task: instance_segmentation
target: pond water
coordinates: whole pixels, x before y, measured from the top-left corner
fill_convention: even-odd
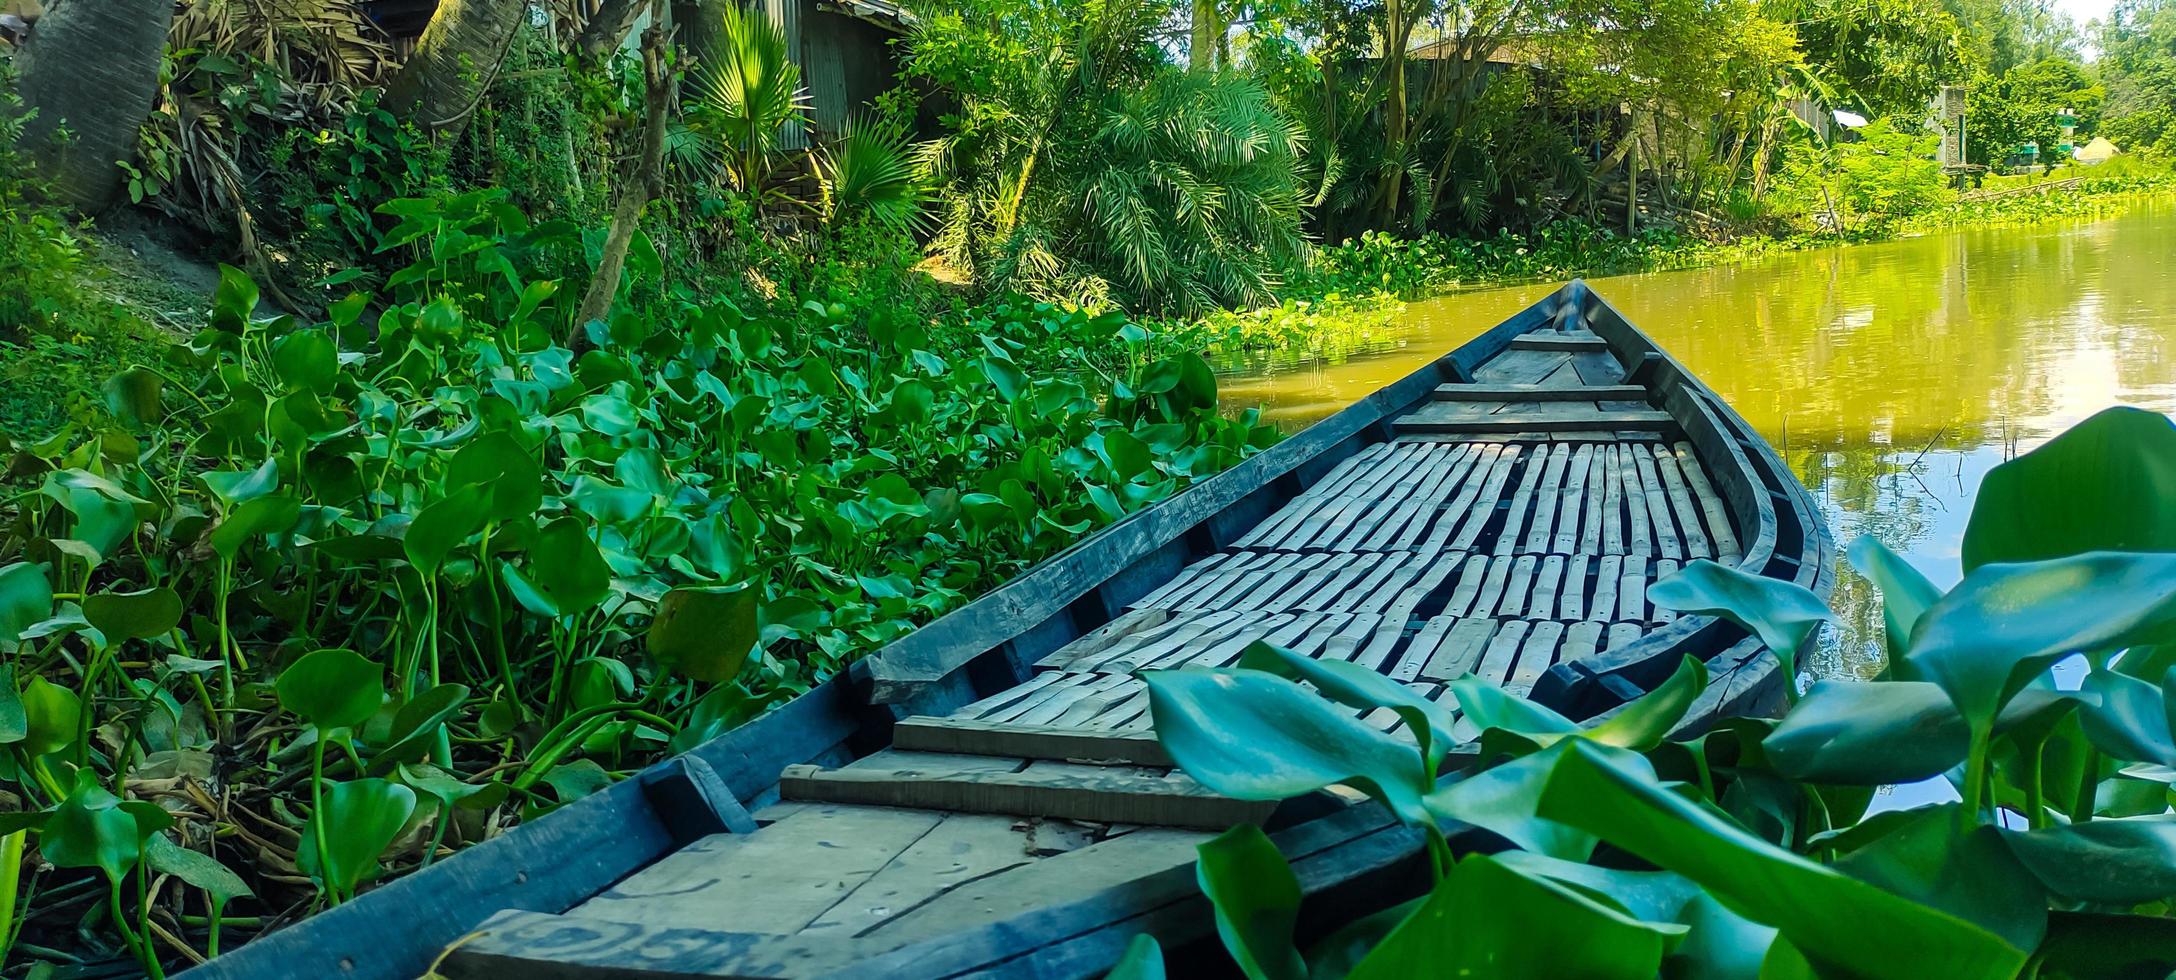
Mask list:
[[[1602,278],[1590,284],[1725,398],[1776,447],[1820,502],[1840,546],[1872,532],[1944,588],[1960,578],[1959,549],[1973,494],[1986,470],[2103,408],[2120,404],[2176,413],[2176,202],[2160,198],[2103,221],[2022,228],[1978,228],[1894,242],[1781,255],[1740,266]],[[1287,430],[1297,429],[1404,375],[1557,288],[1546,283],[1445,296],[1409,305],[1407,331],[1387,348],[1296,368],[1241,371],[1222,379],[1223,393],[1233,407],[1257,406]],[[1846,569],[1832,602],[1846,621],[1807,668],[1826,676],[1869,675],[1880,664],[1880,618],[1865,584]]]

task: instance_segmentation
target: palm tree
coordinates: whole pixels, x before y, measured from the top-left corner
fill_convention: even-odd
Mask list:
[[[416,50],[387,87],[384,105],[387,109],[425,129],[435,131],[457,129],[469,119],[496,76],[520,24],[528,15],[528,4],[519,0],[439,0],[436,10],[418,42]]]
[[[744,9],[738,2],[717,5],[717,22],[708,26],[710,41],[700,50],[692,76],[693,100],[687,111],[690,128],[719,146],[728,178],[741,192],[760,200],[770,189],[772,167],[788,124],[805,124],[808,95],[801,83],[800,67],[790,60],[783,28],[758,11]]]
[[[22,140],[59,198],[90,214],[112,202],[121,184],[120,162],[134,158],[140,128],[153,108],[166,39],[174,14],[173,0],[55,0],[16,57],[19,94],[32,116],[23,128]]]

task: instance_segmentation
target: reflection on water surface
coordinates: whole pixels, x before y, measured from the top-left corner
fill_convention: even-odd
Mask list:
[[[1871,531],[1945,588],[1959,578],[1958,551],[1973,492],[1987,469],[2102,408],[2121,403],[2176,413],[2176,202],[2161,199],[2109,220],[2079,224],[1969,230],[1897,242],[1782,255],[1744,266],[1617,277],[1592,281],[1595,289],[1720,393],[1775,446],[1822,503],[1840,545]],[[1410,332],[1394,348],[1290,370],[1241,372],[1223,379],[1224,395],[1233,407],[1261,406],[1267,416],[1294,430],[1407,373],[1556,288],[1550,283],[1446,296],[1409,307]],[[1879,664],[1880,623],[1863,581],[1846,574],[1833,601],[1849,623],[1811,667],[1826,674],[1867,673]]]

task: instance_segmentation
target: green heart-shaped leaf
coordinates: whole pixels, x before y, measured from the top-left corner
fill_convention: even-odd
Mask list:
[[[1360,709],[1389,708],[1398,714],[1413,733],[1431,770],[1440,769],[1442,759],[1451,742],[1455,718],[1448,708],[1377,671],[1347,661],[1315,659],[1267,643],[1255,642],[1242,652],[1238,665],[1312,684],[1325,698]]]
[[[158,872],[172,875],[188,884],[206,891],[215,904],[223,904],[237,898],[252,897],[254,893],[238,875],[211,856],[182,847],[163,834],[154,834],[145,842],[144,858],[148,866]]]
[[[1963,539],[1962,560],[1967,573],[1989,564],[2047,560],[2097,551],[2176,551],[2176,509],[2167,505],[2176,498],[2176,427],[2166,415],[2118,406],[2096,414],[2030,452],[1991,469],[1981,481]]]
[[[1970,733],[1964,719],[1946,693],[1934,683],[1911,681],[1822,681],[1815,684],[1762,743],[1771,764],[1790,777],[1813,782],[1870,785],[1912,782],[1944,773],[1967,759]]]
[[[82,705],[79,696],[72,691],[51,683],[40,677],[33,677],[21,692],[21,702],[25,715],[26,733],[21,743],[25,752],[34,757],[56,752],[76,742],[81,718]]]
[[[289,386],[319,393],[329,393],[338,374],[338,350],[330,335],[323,330],[297,330],[285,336],[273,345],[271,360],[275,374]]]
[[[518,567],[508,563],[501,566],[509,590],[524,607],[547,618],[559,618],[584,612],[601,603],[611,590],[611,571],[583,522],[570,516],[552,522],[540,531],[529,546],[526,564]]]
[[[683,587],[670,590],[659,603],[647,635],[647,648],[662,666],[689,677],[714,683],[724,683],[735,679],[759,639],[757,593],[752,587],[729,587]]]
[[[1343,783],[1381,800],[1399,819],[1415,825],[1433,819],[1421,799],[1433,788],[1434,778],[1416,748],[1373,728],[1290,680],[1260,671],[1244,669],[1142,671],[1149,693],[1154,729],[1162,746],[1188,775],[1217,793],[1244,800],[1281,800]]]
[[[456,683],[447,683],[430,688],[402,706],[395,714],[385,747],[373,755],[367,770],[371,775],[382,775],[392,771],[395,766],[420,760],[435,743],[438,729],[456,715],[469,696],[469,687]]]
[[[1307,980],[1307,969],[1293,945],[1302,890],[1283,855],[1258,827],[1244,823],[1198,846],[1197,879],[1202,891],[1211,900],[1218,931],[1224,944],[1249,980]]]
[[[2176,632],[2176,554],[2095,553],[2041,562],[1989,565],[1974,570],[1920,619],[1908,657],[1916,674],[1943,687],[1975,731],[1988,731],[2005,701],[2056,660],[2071,653],[2110,651],[2162,639]]]
[[[491,498],[485,486],[470,484],[459,488],[417,512],[402,541],[404,551],[412,565],[423,575],[435,575],[450,554],[481,529],[486,519]]]
[[[69,868],[98,868],[112,881],[119,881],[140,859],[143,838],[136,815],[121,808],[121,800],[98,783],[95,773],[86,768],[79,770],[72,792],[52,809],[40,834],[42,855],[54,866]]]
[[[379,858],[398,835],[416,807],[416,796],[411,788],[382,779],[370,778],[343,782],[327,780],[323,792],[322,811],[313,814],[302,832],[297,855],[297,866],[343,894],[379,874]],[[320,835],[325,839],[328,853],[320,856],[317,844]],[[318,834],[318,823],[323,822],[323,835]]]
[[[2003,831],[2003,837],[2017,857],[2051,891],[2078,901],[2127,905],[2176,898],[2176,815],[2156,814],[2124,818],[2105,818],[2027,831]]]
[[[282,707],[320,729],[353,728],[369,720],[378,710],[384,699],[381,667],[349,649],[329,648],[309,652],[282,671],[274,685]]]
[[[1940,598],[1942,592],[1899,555],[1868,533],[1854,540],[1846,552],[1851,564],[1881,592],[1887,659],[1883,674],[1904,680],[1913,678],[1896,676],[1896,669],[1904,663],[1911,635],[1920,616]]]
[[[44,565],[25,562],[16,562],[0,567],[0,643],[13,644],[19,642],[26,629],[49,618],[53,609],[53,595]]]
[[[1820,623],[1835,619],[1820,597],[1796,583],[1752,574],[1702,558],[1689,563],[1676,574],[1649,587],[1648,598],[1658,607],[1685,613],[1718,616],[1745,627],[1784,664],[1786,684],[1796,686],[1796,653]]]
[[[1641,921],[1580,889],[1521,871],[1489,856],[1476,854],[1460,860],[1405,922],[1391,932],[1348,976],[1354,980],[1387,980],[1420,977],[1487,977],[1514,980],[1577,977],[1593,980],[1650,980],[1660,974],[1664,954],[1685,931],[1685,926]]]
[[[162,586],[131,593],[98,593],[85,598],[82,608],[85,619],[105,636],[108,643],[116,644],[129,639],[147,639],[166,634],[180,624],[184,611],[182,600],[173,589]]]
[[[2026,953],[1980,927],[1857,880],[1768,843],[1724,817],[1673,792],[1634,765],[1638,757],[1578,739],[1559,764],[1542,797],[1538,815],[1582,829],[1654,865],[1681,874],[1754,921],[1774,926],[1810,959],[1864,977],[1909,980],[1930,977],[2012,979],[2025,962]]]

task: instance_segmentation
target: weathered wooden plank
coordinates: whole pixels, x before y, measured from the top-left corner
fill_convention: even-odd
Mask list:
[[[1678,571],[1679,563],[1669,559],[1660,559],[1655,563],[1654,574],[1654,581],[1659,582],[1670,577]],[[1677,612],[1650,604],[1652,621],[1657,624],[1666,624],[1675,620],[1678,616]]]
[[[1523,335],[1512,340],[1511,349],[1515,351],[1522,350],[1581,352],[1591,351],[1604,352],[1608,350],[1608,343],[1600,337],[1590,334],[1558,334],[1543,332],[1536,332]]]
[[[1265,615],[1250,615],[1238,622],[1235,629],[1208,642],[1197,643],[1183,647],[1152,663],[1144,664],[1143,668],[1176,669],[1188,666],[1220,666],[1236,657],[1247,647],[1294,623],[1299,618],[1287,612]]]
[[[1506,683],[1510,671],[1533,625],[1525,620],[1507,620],[1488,643],[1475,671],[1475,675],[1499,685]]]
[[[1385,620],[1369,639],[1366,646],[1358,650],[1352,659],[1352,663],[1378,671],[1405,639],[1405,624]]]
[[[1476,615],[1493,615],[1501,604],[1512,570],[1513,558],[1509,556],[1495,556],[1490,559],[1487,571],[1470,611]]]
[[[1129,681],[1130,677],[1124,674],[1090,675],[1088,680],[1059,689],[1022,711],[1007,718],[1001,719],[1024,725],[1040,725],[1053,722],[1072,706],[1096,694],[1109,690]]]
[[[1060,818],[1103,823],[1133,823],[1220,831],[1238,823],[1261,823],[1276,804],[1230,799],[1195,785],[1139,774],[1144,770],[1120,770],[1040,762],[1023,772],[932,778],[913,773],[865,769],[826,769],[816,766],[788,766],[780,778],[781,795],[787,799],[887,807]]]
[[[1579,550],[1583,524],[1590,527],[1593,523],[1587,520],[1587,483],[1591,472],[1596,447],[1591,444],[1583,444],[1571,453],[1557,507],[1558,519],[1555,532],[1546,549],[1556,554],[1569,555]]]
[[[1205,576],[1215,573],[1227,563],[1235,563],[1234,568],[1241,567],[1259,557],[1253,554],[1221,552],[1209,556],[1183,569],[1162,586],[1135,600],[1130,604],[1131,608],[1156,607],[1165,600],[1179,594],[1181,590],[1199,587]]]
[[[1078,639],[1061,647],[1036,663],[1038,670],[1060,669],[1077,660],[1093,656],[1170,621],[1172,614],[1170,610],[1158,608],[1134,608],[1123,612],[1115,619]]]
[[[1292,552],[1281,552],[1270,555],[1267,560],[1232,574],[1183,598],[1168,601],[1174,608],[1184,610],[1203,610],[1229,608],[1229,602],[1232,598],[1243,595],[1277,573],[1313,556]]]
[[[1662,557],[1676,559],[1684,555],[1683,535],[1676,527],[1667,502],[1667,497],[1655,468],[1653,458],[1645,448],[1632,448],[1628,450],[1644,486],[1643,497],[1655,538],[1656,554]]]
[[[1545,553],[1550,550],[1558,508],[1562,502],[1562,488],[1570,462],[1570,447],[1562,445],[1552,447],[1543,476],[1535,491],[1535,507],[1533,519],[1523,542],[1523,550],[1528,553]]]
[[[1009,706],[1020,704],[1023,700],[1049,685],[1067,680],[1069,675],[1054,670],[1039,672],[1027,681],[960,708],[957,714],[963,717],[977,717],[999,711]]]
[[[1641,402],[1646,398],[1646,391],[1643,387],[1631,385],[1621,385],[1626,376],[1623,367],[1614,356],[1606,352],[1587,351],[1574,353],[1572,357],[1573,365],[1584,384],[1595,387],[1632,388],[1635,392],[1629,395],[1613,394],[1604,399],[1623,402]]]
[[[1373,563],[1384,558],[1380,555],[1365,553],[1336,553],[1326,562],[1286,589],[1265,601],[1264,608],[1312,610],[1324,606],[1358,576],[1363,575]]]
[[[1185,645],[1235,629],[1241,613],[1231,610],[1216,611],[1187,613],[1131,644],[1119,646],[1104,654],[1083,659],[1068,666],[1069,670],[1114,673],[1128,673]]]
[[[1561,555],[1547,555],[1542,561],[1536,576],[1531,597],[1526,606],[1526,617],[1536,619],[1556,617],[1559,604],[1559,594],[1565,585],[1566,558]]]
[[[1211,835],[1202,832],[1156,827],[1149,827],[1082,848],[1018,866],[1007,871],[962,883],[932,900],[888,920],[869,936],[888,945],[945,938],[977,925],[1009,919],[1027,910],[1074,901],[1162,870],[1188,865],[1195,859],[1196,847]],[[881,971],[869,975],[900,975]]]
[[[1711,538],[1719,559],[1728,564],[1735,564],[1742,554],[1730,518],[1728,510],[1710,482],[1691,445],[1682,442],[1675,445],[1673,452],[1682,474],[1693,494],[1705,519],[1704,523]]]
[[[1420,674],[1422,678],[1440,681],[1448,681],[1474,672],[1487,645],[1497,628],[1497,621],[1485,617],[1460,620],[1453,625]]]
[[[1555,660],[1557,649],[1565,634],[1565,624],[1553,621],[1544,621],[1533,626],[1504,685],[1506,692],[1522,696],[1528,694],[1542,675]]]
[[[1628,549],[1628,533],[1623,512],[1624,478],[1621,468],[1621,448],[1615,445],[1605,445],[1597,455],[1604,482],[1604,490],[1602,504],[1603,522],[1601,554],[1625,554]]]
[[[1584,618],[1586,608],[1585,599],[1587,588],[1589,567],[1594,557],[1587,554],[1577,554],[1569,559],[1563,579],[1557,617],[1569,621],[1575,621]]]
[[[1030,710],[1045,701],[1065,691],[1091,683],[1104,675],[1069,671],[1055,672],[1056,680],[1049,684],[1041,685],[1024,697],[985,711],[976,717],[989,721],[1009,721]]]
[[[1491,559],[1483,555],[1470,555],[1461,563],[1457,581],[1445,600],[1443,614],[1455,616],[1464,616],[1472,609],[1490,567]]]
[[[1320,655],[1322,659],[1339,660],[1352,660],[1359,649],[1360,644],[1382,627],[1387,617],[1362,614],[1354,616],[1326,640]]]
[[[1585,432],[1590,431],[1623,431],[1665,433],[1675,429],[1675,421],[1668,413],[1654,410],[1596,411],[1566,416],[1553,416],[1522,412],[1473,417],[1448,417],[1430,414],[1423,410],[1401,417],[1392,424],[1398,433],[1452,434]]]
[[[1104,687],[1078,700],[1054,717],[1048,719],[1046,724],[1058,728],[1074,728],[1084,726],[1091,720],[1118,704],[1127,701],[1146,689],[1142,681],[1129,676],[1119,675],[1124,679],[1119,683]]]
[[[1427,557],[1420,561],[1426,569],[1414,582],[1406,587],[1383,611],[1384,617],[1391,621],[1402,623],[1408,620],[1460,565],[1465,556],[1454,553]]]
[[[1032,759],[1118,763],[1139,766],[1172,766],[1172,761],[1153,736],[1124,735],[1080,729],[987,722],[974,719],[913,716],[894,724],[894,747],[905,750],[983,755]]]
[[[1497,614],[1508,617],[1524,616],[1532,584],[1540,559],[1533,555],[1518,555],[1512,562],[1511,570]]]
[[[1498,451],[1485,478],[1464,489],[1446,509],[1446,514],[1438,523],[1438,530],[1423,551],[1440,546],[1452,551],[1470,552],[1491,519],[1502,490],[1524,452],[1522,447],[1489,447]]]
[[[1507,402],[1555,401],[1643,400],[1647,390],[1637,385],[1587,385],[1579,387],[1546,387],[1530,384],[1469,384],[1451,383],[1437,387],[1431,397],[1441,401],[1484,401]]]
[[[1588,614],[1590,618],[1607,619],[1615,617],[1618,607],[1617,594],[1621,584],[1623,556],[1613,554],[1602,556],[1597,563],[1594,592],[1591,600],[1588,604]]]
[[[1324,595],[1317,596],[1313,602],[1317,609],[1332,610],[1357,611],[1374,596],[1375,590],[1419,560],[1421,556],[1410,553],[1387,553],[1371,564],[1370,571],[1352,586],[1334,598]],[[1380,611],[1378,608],[1364,611]]]
[[[1644,621],[1645,617],[1648,557],[1635,555],[1624,557],[1618,595],[1619,603],[1618,618],[1632,622]]]
[[[1029,851],[1034,839],[1009,817],[977,814],[951,814],[797,934],[809,937],[833,936],[842,938],[861,935],[967,881],[1000,873],[1036,859]]]
[[[1667,448],[1659,445],[1652,447],[1655,451],[1655,463],[1685,546],[1685,557],[1690,558],[1713,558],[1714,550],[1702,525],[1702,518],[1693,503],[1692,497],[1676,459]]]
[[[1301,580],[1311,570],[1331,561],[1332,556],[1324,553],[1291,555],[1292,560],[1284,562],[1235,586],[1219,597],[1205,602],[1205,607],[1245,610],[1282,608],[1267,601]]]
[[[1651,527],[1646,499],[1646,487],[1634,460],[1638,450],[1634,447],[1619,446],[1616,453],[1621,481],[1624,507],[1628,516],[1628,553],[1636,555],[1650,555],[1654,553],[1653,536],[1668,532]]]
[[[750,835],[718,834],[690,844],[565,913],[569,916],[701,929],[730,923],[737,932],[793,934],[816,920],[939,823],[945,814],[848,806],[825,806],[808,809]],[[748,902],[750,895],[765,896],[762,902]]]
[[[1559,662],[1576,662],[1592,656],[1597,651],[1605,625],[1597,621],[1588,620],[1571,624],[1566,630],[1562,648],[1559,657]]]
[[[1559,369],[1570,366],[1569,355],[1563,352],[1509,349],[1490,359],[1473,372],[1474,381],[1493,384],[1540,384]]]
[[[1456,621],[1450,617],[1437,617],[1426,622],[1414,635],[1397,662],[1389,672],[1393,680],[1410,681],[1420,676],[1423,669],[1429,664],[1439,645]]]
[[[1525,469],[1504,513],[1505,519],[1490,550],[1498,555],[1510,554],[1517,550],[1532,506],[1532,498],[1547,467],[1547,452],[1537,452],[1527,458]]]
[[[1345,607],[1358,612],[1383,613],[1411,586],[1428,572],[1433,562],[1426,556],[1401,552],[1392,554],[1403,560],[1385,559],[1392,563],[1390,573],[1368,587],[1365,594],[1357,596],[1355,601],[1347,603]]]

